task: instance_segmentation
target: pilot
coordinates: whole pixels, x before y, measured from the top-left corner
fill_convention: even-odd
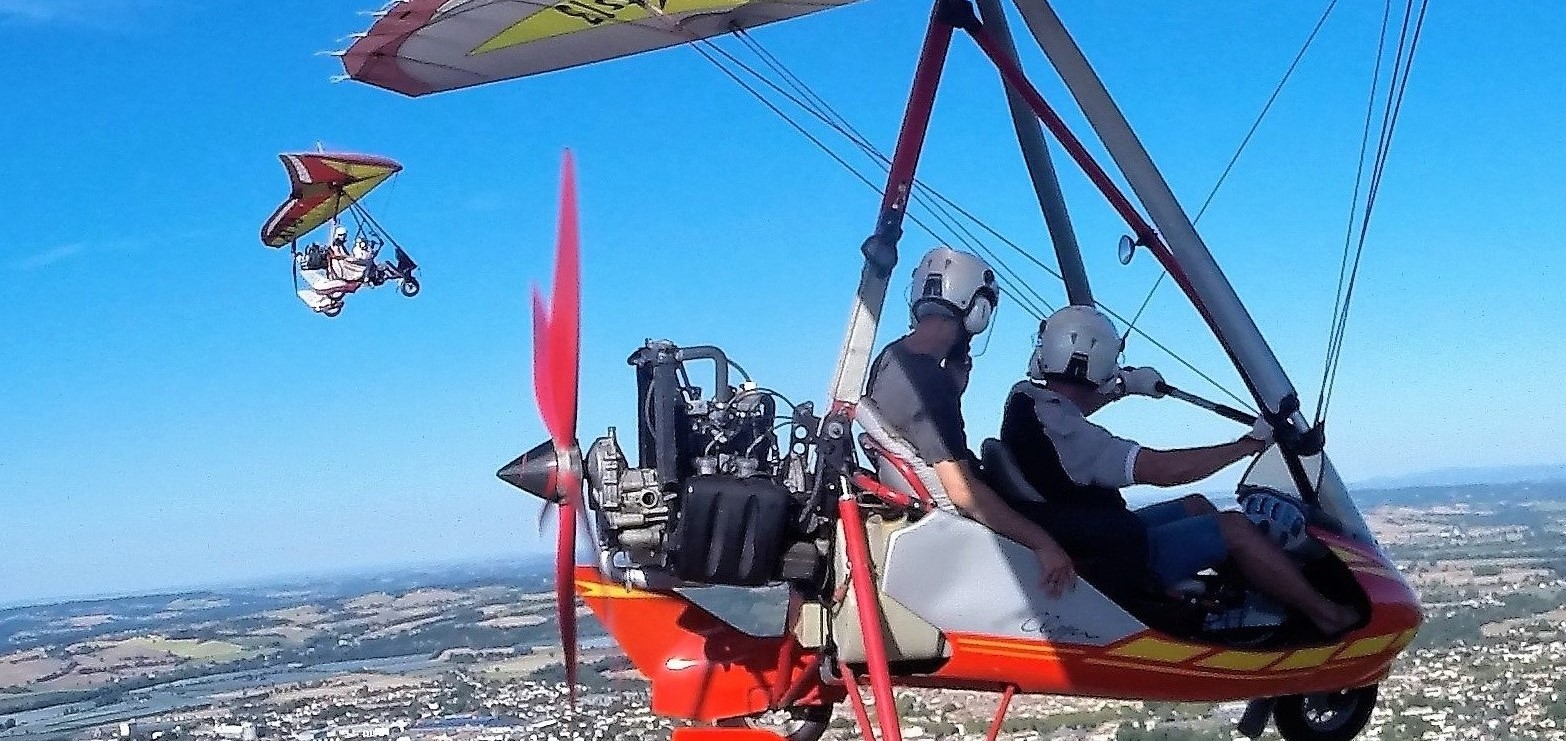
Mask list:
[[[1194,483],[1268,447],[1273,432],[1264,420],[1238,440],[1214,446],[1168,450],[1149,449],[1089,421],[1087,417],[1111,402],[1129,395],[1163,397],[1163,378],[1152,368],[1116,368],[1124,344],[1111,320],[1092,307],[1068,305],[1042,322],[1026,379],[1013,386],[1004,409],[1001,437],[1030,485],[1047,499],[1043,502],[1013,502],[1029,518],[1045,526],[1076,559],[1111,564],[1103,577],[1124,583],[1149,570],[1165,589],[1231,557],[1253,586],[1304,614],[1326,636],[1338,635],[1359,621],[1355,609],[1332,602],[1314,589],[1286,553],[1240,512],[1219,512],[1204,496],[1193,495],[1131,512],[1119,488],[1137,483],[1170,488]]]
[[[886,423],[906,438],[924,462],[932,466],[952,505],[966,516],[1031,549],[1042,567],[1044,588],[1057,597],[1076,583],[1072,561],[1045,529],[1015,511],[977,476],[977,461],[967,444],[961,401],[972,362],[969,349],[972,338],[987,329],[1000,296],[993,270],[979,257],[942,246],[927,252],[914,272],[910,297],[911,333],[889,344],[873,362],[866,393]]]

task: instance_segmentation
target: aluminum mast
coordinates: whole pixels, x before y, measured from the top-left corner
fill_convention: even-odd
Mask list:
[[[1018,141],[1056,253],[1058,264],[1070,304],[1092,306],[1094,302],[1088,277],[1051,158],[1038,117],[1010,84],[1006,86],[1007,99]],[[977,0],[980,17],[989,33],[1013,61],[1018,59],[1015,44],[1000,0]]]

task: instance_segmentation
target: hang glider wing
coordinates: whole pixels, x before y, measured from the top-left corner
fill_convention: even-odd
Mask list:
[[[348,208],[402,168],[401,164],[389,159],[371,155],[319,153],[279,154],[291,180],[290,196],[265,223],[261,235],[262,242],[271,247],[281,247],[316,228]]]
[[[558,70],[686,43],[739,29],[747,29],[847,4],[856,0],[560,0],[395,0],[365,34],[341,55],[348,77],[413,97]]]

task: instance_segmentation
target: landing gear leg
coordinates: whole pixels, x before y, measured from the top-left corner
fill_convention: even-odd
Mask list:
[[[1277,703],[1277,698],[1258,698],[1250,701],[1238,723],[1236,730],[1241,734],[1250,739],[1257,739],[1264,733],[1268,722]]]

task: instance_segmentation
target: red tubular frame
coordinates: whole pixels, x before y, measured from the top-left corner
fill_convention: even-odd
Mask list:
[[[1009,709],[1009,705],[1017,689],[1015,685],[1007,685],[1002,695],[994,718],[986,736],[986,741],[996,741],[1002,729],[1004,719]]]
[[[1028,79],[1023,71],[985,31],[981,26],[965,29],[1003,77],[1008,85],[1016,91],[1061,144],[1067,152],[1137,235],[1138,241],[1149,248],[1204,318],[1211,318],[1199,295],[1161,237],[1140,213]]]
[[[864,741],[875,741],[874,732],[862,695],[851,670],[846,661],[838,661],[838,670],[842,679],[848,690],[848,694],[852,703],[861,737]]]
[[[866,491],[890,506],[911,510],[914,506],[914,498],[892,489],[881,483],[870,474],[862,472],[854,474],[851,478],[851,484],[859,489]]]
[[[887,186],[883,194],[877,233],[887,226],[900,230],[915,177],[915,173],[926,137],[936,95],[955,28],[939,18],[942,2],[938,1],[935,5],[921,50],[912,87],[888,175]]]
[[[934,4],[890,168],[875,232],[877,236],[888,241],[894,255],[931,116],[936,95],[955,28],[942,19],[943,1]],[[878,707],[877,718],[881,732],[881,741],[902,741],[883,635],[878,595],[863,517],[855,496],[847,481],[852,472],[844,469],[844,487],[838,505],[848,564],[848,580],[855,596],[857,615],[865,647],[867,670],[873,696]],[[845,680],[852,687],[853,680],[844,665]],[[843,399],[834,403],[834,411],[844,409]],[[867,719],[862,719],[865,734],[870,732]],[[877,258],[867,253],[867,261]]]
[[[858,502],[851,492],[845,492],[838,504],[847,555],[849,581],[856,601],[856,610],[865,650],[867,670],[874,699],[878,709],[877,716],[883,741],[902,741],[882,629],[878,592],[874,582],[873,562],[869,551],[865,526]]]

